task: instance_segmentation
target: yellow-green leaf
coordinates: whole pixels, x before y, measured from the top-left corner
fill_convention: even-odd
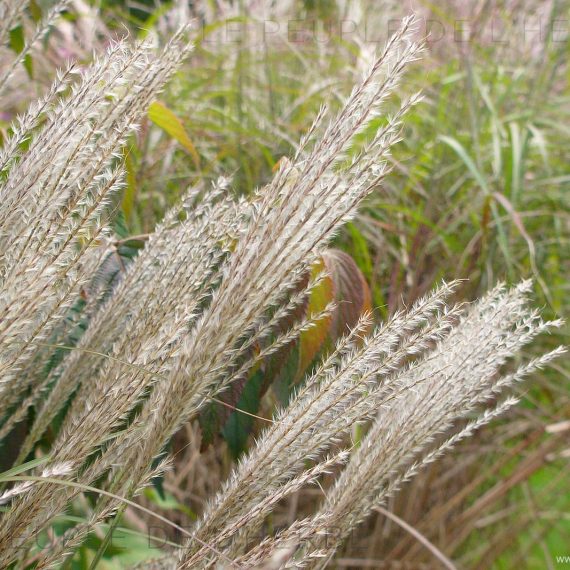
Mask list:
[[[137,188],[136,187],[136,174],[132,156],[128,149],[125,149],[125,153],[126,187],[125,185],[122,202],[122,209],[127,223],[131,223]]]
[[[200,169],[200,157],[181,120],[167,107],[161,102],[155,101],[149,106],[148,115],[149,119],[167,133],[184,147],[191,156],[197,169]]]
[[[299,372],[303,374],[320,350],[328,334],[332,317],[328,316],[317,321],[312,328],[301,333],[299,340]],[[326,276],[311,292],[306,310],[306,315],[316,314],[324,310],[329,303],[334,300],[334,284],[331,276]],[[311,272],[313,279],[325,269],[325,262],[321,259],[313,265]]]
[[[34,22],[39,23],[42,18],[42,10],[37,1],[35,0],[30,0],[29,7],[30,13]]]

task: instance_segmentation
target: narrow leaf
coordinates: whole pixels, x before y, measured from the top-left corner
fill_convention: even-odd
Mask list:
[[[167,133],[184,147],[188,151],[192,158],[197,169],[200,169],[200,157],[194,145],[186,131],[184,126],[180,119],[168,108],[161,102],[155,101],[149,106],[148,115],[149,119]]]

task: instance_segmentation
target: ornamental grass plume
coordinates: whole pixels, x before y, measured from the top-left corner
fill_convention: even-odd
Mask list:
[[[528,281],[510,290],[501,285],[472,307],[445,309],[445,299],[453,289],[453,284],[443,286],[425,299],[420,299],[406,314],[398,314],[365,338],[361,346],[350,341],[360,334],[357,328],[337,346],[337,350],[309,380],[236,470],[224,489],[207,510],[196,531],[200,540],[189,544],[180,567],[189,568],[206,566],[212,562],[212,552],[201,543],[213,545],[234,557],[242,556],[241,565],[262,564],[288,546],[292,567],[317,567],[328,561],[345,538],[371,511],[397,491],[402,484],[443,453],[518,402],[512,395],[485,411],[481,406],[564,352],[561,347],[518,368],[515,372],[501,375],[500,370],[507,360],[539,334],[561,324],[557,321],[543,323],[536,312],[528,309],[526,295],[531,287]],[[321,509],[313,518],[289,529],[274,541],[266,541],[245,555],[248,533],[252,536],[268,511],[268,503],[286,493],[295,491],[317,472],[330,470],[331,458],[319,459],[323,450],[331,446],[357,422],[363,422],[374,417],[368,434],[354,451],[351,447],[336,453],[337,462],[347,464],[331,488]],[[441,440],[456,424],[461,426],[456,432]],[[411,364],[403,365],[411,354],[416,357]],[[306,469],[307,458],[317,463]]]
[[[282,327],[323,278],[322,274],[305,282],[313,261],[366,197],[389,172],[389,148],[399,140],[402,118],[421,96],[405,99],[356,155],[351,147],[355,136],[367,131],[397,87],[407,66],[418,58],[423,44],[414,42],[415,19],[406,18],[334,117],[323,107],[291,160],[282,160],[273,180],[249,198],[233,198],[230,180],[220,179],[209,188],[201,183],[189,189],[182,203],[169,211],[110,293],[90,285],[113,245],[107,225],[115,195],[123,184],[122,149],[148,107],[190,49],[180,32],[159,54],[148,44],[117,43],[81,73],[73,64],[63,71],[47,94],[18,120],[1,152],[0,273],[0,440],[6,440],[31,407],[36,411],[15,463],[22,465],[58,414],[64,416],[37,478],[0,494],[8,506],[0,518],[0,567],[22,567],[34,541],[83,490],[96,484],[102,491],[86,518],[34,556],[35,569],[61,567],[97,525],[107,521],[167,466],[163,450],[177,430],[233,383],[244,380],[258,363],[292,342],[332,310],[332,305]],[[348,533],[378,504],[429,462],[515,403],[512,398],[470,420],[490,399],[560,353],[559,349],[505,376],[501,367],[536,335],[559,323],[544,323],[526,305],[527,283],[510,290],[500,287],[469,309],[449,302],[457,284],[444,284],[372,331],[372,316],[366,313],[318,365],[261,436],[214,499],[179,552],[147,567],[318,567],[328,560]],[[319,512],[256,544],[254,537],[279,501],[305,486],[318,483],[324,473],[339,474]],[[54,345],[60,346],[74,324],[66,316],[85,288],[91,291],[84,305],[88,329],[57,366],[46,371]],[[371,425],[360,445],[349,441],[355,424]]]

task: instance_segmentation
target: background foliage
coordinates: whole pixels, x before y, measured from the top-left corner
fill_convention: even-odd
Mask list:
[[[458,298],[473,299],[498,281],[531,277],[547,316],[568,316],[570,261],[570,171],[568,165],[570,136],[569,39],[556,25],[569,11],[568,1],[497,1],[474,3],[448,0],[435,6],[423,1],[412,6],[427,20],[437,21],[446,32],[440,40],[433,28],[428,56],[408,76],[407,92],[422,89],[426,101],[409,112],[404,139],[393,152],[394,172],[337,240],[325,264],[336,264],[335,279],[321,285],[309,302],[318,311],[331,299],[358,299],[362,310],[371,304],[380,320],[414,301],[442,279],[464,278]],[[152,104],[138,134],[126,146],[127,184],[116,208],[116,252],[94,279],[93,288],[108,288],[144,243],[147,234],[192,181],[232,173],[234,191],[245,194],[268,181],[280,160],[294,151],[294,145],[324,100],[340,104],[373,48],[369,32],[388,33],[390,19],[404,14],[410,6],[387,2],[288,2],[270,9],[267,2],[158,3],[105,0],[91,3],[71,2],[62,18],[17,69],[0,122],[4,135],[14,115],[46,87],[56,68],[69,57],[89,62],[91,51],[126,33],[163,40],[182,18],[196,17],[196,49],[161,100]],[[389,506],[464,568],[555,568],[555,555],[565,553],[570,540],[567,427],[561,424],[570,414],[567,361],[537,375],[524,397],[524,405],[421,475]],[[188,425],[171,443],[176,453],[175,470],[145,495],[145,503],[178,523],[188,524],[263,423],[218,403],[202,414],[199,425]],[[246,383],[224,396],[224,403],[266,418],[338,333],[339,326],[331,321],[253,372]],[[431,563],[431,553],[381,512],[347,544],[341,566],[360,567],[381,559],[383,565]],[[150,521],[128,508],[98,567],[121,568],[154,552],[144,547]],[[27,28],[44,13],[48,6],[34,1],[29,4],[25,22],[12,29],[10,50],[20,53]],[[310,509],[316,499],[309,490],[287,502],[275,517],[275,525]],[[98,531],[70,566],[87,569],[101,543],[103,534]],[[568,341],[568,325],[532,349],[538,352]],[[74,511],[60,520],[60,533],[74,517],[85,516],[85,505],[76,504]],[[457,40],[457,21],[469,21],[469,37]],[[341,22],[355,22],[358,32],[341,34]],[[177,540],[168,528],[153,528],[162,538]],[[541,27],[539,35],[524,27],[525,18]],[[353,323],[358,315],[343,314],[340,322]],[[73,332],[82,333],[81,315]]]

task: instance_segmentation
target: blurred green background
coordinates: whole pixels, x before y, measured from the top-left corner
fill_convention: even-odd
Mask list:
[[[412,67],[398,93],[405,98],[421,89],[425,100],[407,115],[401,141],[392,152],[392,174],[369,198],[356,219],[336,238],[335,245],[352,256],[367,280],[378,320],[409,304],[442,279],[464,279],[459,298],[471,300],[498,282],[533,278],[537,302],[547,318],[568,316],[570,303],[570,30],[568,1],[506,0],[423,2],[371,1],[175,1],[71,0],[62,18],[17,70],[0,119],[0,130],[5,136],[15,115],[46,88],[56,69],[72,57],[88,64],[94,52],[125,35],[162,44],[180,24],[192,20],[195,51],[125,147],[126,188],[118,199],[117,231],[121,238],[145,236],[191,184],[206,184],[222,175],[231,177],[232,192],[247,194],[269,181],[280,159],[291,154],[323,102],[338,108],[398,19],[413,10],[421,17],[418,37],[427,36],[426,56]],[[570,555],[570,502],[568,433],[556,429],[570,415],[569,362],[559,362],[522,388],[525,404],[506,421],[499,421],[410,485],[390,507],[464,568],[557,568],[556,555]],[[420,567],[433,561],[409,536],[377,515],[346,548],[346,559],[383,560],[384,567]],[[125,519],[124,548],[108,549],[100,567],[122,567],[134,558],[147,556],[140,533]],[[20,52],[28,28],[45,14],[50,3],[32,0],[25,21],[11,31],[11,52]],[[182,499],[150,492],[147,500],[156,508],[187,521],[195,516]],[[568,324],[534,348],[538,353],[570,340]],[[96,535],[72,565],[86,569],[98,540]],[[386,113],[394,111],[399,101],[387,102]],[[371,135],[363,132],[353,151]]]

